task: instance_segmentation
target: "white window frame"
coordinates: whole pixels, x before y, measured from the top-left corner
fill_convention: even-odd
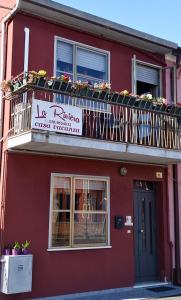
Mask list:
[[[54,70],[53,72],[55,77],[56,75],[56,69],[57,61],[56,56],[57,42],[60,41],[71,44],[74,46],[77,46],[84,49],[96,52],[100,54],[108,55],[107,56],[107,80],[110,84],[110,51],[107,51],[107,50],[94,47],[87,44],[80,43],[73,40],[68,39],[57,36],[55,36],[54,39]],[[77,80],[75,72],[75,64],[73,64],[73,81]],[[76,61],[76,58],[74,58],[74,61]],[[73,54],[74,56],[74,51]]]
[[[48,244],[48,251],[67,250],[90,249],[94,249],[111,248],[110,243],[110,177],[98,176],[83,175],[75,174],[55,173],[52,173],[51,175],[50,196],[50,200],[49,219],[49,223]],[[85,244],[81,246],[82,245],[74,246],[75,247],[68,246],[56,247],[52,247],[52,219],[53,201],[54,177],[58,177],[56,176],[67,177],[71,178],[71,191],[70,195],[73,200],[74,196],[75,186],[74,188],[75,179],[86,179],[91,180],[106,181],[107,183],[106,188],[107,186],[107,199],[108,197],[107,206],[107,233],[106,231],[107,239],[107,243],[106,245],[100,244],[85,245]],[[70,215],[72,214],[72,203],[70,207]],[[70,216],[70,223],[70,225],[72,221]],[[73,236],[70,236],[72,240]],[[70,234],[71,235],[71,231]]]
[[[57,58],[56,54],[57,48],[57,42],[60,41],[71,44],[71,45],[75,46],[88,50],[99,53],[99,54],[103,54],[107,56],[107,82],[110,83],[110,51],[109,51],[91,46],[86,44],[80,43],[73,40],[68,39],[56,36],[54,38],[54,69],[53,73],[55,77],[57,73]],[[97,101],[97,106],[94,104],[96,104],[96,100],[95,100],[93,105],[90,106],[90,110],[92,111],[96,111],[101,112],[111,113],[111,104],[101,103],[102,109],[99,108],[100,104],[99,105]],[[76,64],[74,64],[75,61],[76,63],[77,58],[73,56],[73,81],[76,81],[77,79],[76,77],[77,75],[75,71],[75,68]],[[75,100],[74,101],[72,96],[72,102],[75,102],[76,104],[76,98],[74,97]],[[82,105],[81,107],[86,109],[86,105]],[[75,51],[73,51],[73,55],[75,55]]]
[[[163,93],[163,82],[162,84],[163,71],[162,73],[163,68],[162,66],[149,63],[144,61],[138,60],[136,59],[136,55],[133,55],[132,62],[132,93],[136,95],[137,94],[136,81],[137,83],[136,72],[136,66],[137,64],[145,66],[152,68],[157,69],[159,73],[159,97],[162,97]]]

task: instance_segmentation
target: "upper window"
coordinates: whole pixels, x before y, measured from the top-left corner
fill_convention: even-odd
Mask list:
[[[145,93],[151,93],[153,97],[156,97],[160,96],[160,73],[158,69],[142,65],[141,64],[137,64],[136,67],[136,71],[137,89],[137,94],[140,95],[141,95]]]
[[[133,86],[132,91],[134,94],[141,95],[147,93],[151,93],[154,98],[162,96],[162,67],[160,66],[153,65],[142,61],[136,60],[136,56],[134,56],[133,59]]]
[[[109,216],[109,181],[107,178],[95,177],[94,178],[88,177],[83,177],[68,175],[56,174],[52,175],[51,190],[50,219],[50,226],[49,247],[54,248],[69,247],[67,248],[103,246],[109,245],[109,236],[108,232]]]
[[[76,43],[71,41],[57,40],[56,49],[56,77],[66,73],[70,76],[73,81],[79,80],[84,81],[91,81],[92,83],[105,81],[109,81],[108,74],[108,52],[95,49],[95,48]]]

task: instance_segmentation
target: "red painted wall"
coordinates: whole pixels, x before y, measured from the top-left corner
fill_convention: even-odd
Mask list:
[[[14,21],[14,38],[13,61],[12,73],[14,76],[23,71],[24,38],[24,27],[30,27],[30,44],[29,67],[30,70],[47,69],[49,76],[53,75],[54,55],[54,36],[58,36],[103,49],[110,51],[111,55],[111,81],[113,90],[119,90],[128,89],[131,93],[131,60],[134,54],[136,55],[137,59],[156,64],[164,65],[164,57],[129,47],[97,37],[81,32],[63,27],[30,17],[18,14]]]
[[[128,173],[126,177],[120,177],[118,171],[121,164],[109,162],[58,157],[32,156],[17,154],[8,154],[3,165],[7,165],[4,182],[5,192],[5,229],[3,233],[4,243],[12,242],[16,240],[23,241],[27,239],[31,241],[31,249],[34,256],[33,279],[33,292],[30,294],[7,296],[0,295],[0,299],[26,299],[32,297],[50,296],[74,292],[130,286],[134,285],[134,243],[133,234],[127,234],[126,229],[121,231],[114,229],[114,215],[133,215],[133,180],[138,179],[155,181],[155,172],[163,170],[159,167],[153,167],[133,165],[127,165]],[[63,251],[57,252],[47,252],[48,242],[48,233],[50,190],[50,176],[52,172],[82,174],[104,176],[110,176],[111,184],[111,249]],[[107,50],[111,52],[111,75],[112,89],[117,90],[127,89],[131,92],[131,60],[134,54],[141,60],[152,63],[165,65],[163,57],[142,51],[90,35],[23,15],[18,14],[13,23],[13,54],[8,47],[7,76],[14,76],[23,71],[24,42],[24,27],[30,27],[30,45],[29,70],[47,69],[49,75],[53,75],[54,43],[54,35],[59,36]],[[165,271],[169,279],[170,259],[165,260],[169,255],[166,206],[167,202],[165,191],[166,187],[161,180],[159,188],[160,194],[158,198],[158,213],[162,226],[159,231],[159,271],[161,280]],[[5,129],[8,123],[8,103],[5,108],[6,114]],[[8,45],[11,49],[11,40]]]
[[[1,300],[8,299],[26,299],[32,297],[51,296],[75,292],[132,286],[134,283],[134,240],[133,233],[127,235],[127,227],[120,231],[114,228],[114,219],[115,215],[133,215],[133,180],[138,179],[145,180],[145,173],[148,180],[155,181],[155,171],[165,171],[159,167],[153,167],[134,165],[127,165],[128,174],[124,177],[119,175],[120,163],[61,157],[51,157],[31,155],[13,154],[8,154],[7,161],[7,175],[5,217],[4,243],[9,243],[16,240],[23,241],[26,239],[31,240],[31,250],[34,255],[33,278],[33,292],[30,294],[26,294],[10,296],[2,296]],[[85,250],[47,252],[48,240],[49,207],[50,197],[50,173],[84,174],[110,177],[111,235],[111,249]],[[167,278],[169,278],[169,272],[160,257],[163,257],[169,253],[167,241],[168,237],[168,232],[165,240],[163,237],[164,233],[160,228],[159,235],[160,246],[159,267],[160,278],[163,279],[163,271],[166,268]],[[167,217],[166,212],[166,200],[161,198],[160,194],[157,201],[158,205],[159,224],[164,224],[165,221],[163,215]],[[159,190],[163,191],[165,187],[161,180]],[[160,214],[159,209],[163,209],[163,214]]]
[[[6,77],[8,80],[11,76],[15,76],[23,71],[24,65],[24,47],[25,37],[24,28],[27,27],[30,29],[29,60],[29,70],[35,70],[44,69],[48,72],[48,76],[52,76],[54,71],[54,37],[57,36],[65,38],[102,49],[110,51],[110,77],[112,86],[112,90],[120,91],[126,89],[131,92],[131,72],[133,55],[136,55],[137,59],[151,63],[164,66],[165,62],[164,57],[160,55],[151,53],[110,41],[85,33],[47,22],[37,19],[37,18],[21,14],[17,14],[14,19],[9,29],[7,51]],[[5,106],[5,123],[9,125],[9,105],[6,101]],[[7,131],[7,126],[5,126],[4,136]]]

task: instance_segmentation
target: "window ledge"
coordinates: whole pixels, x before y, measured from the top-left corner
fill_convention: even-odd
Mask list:
[[[80,250],[88,250],[103,249],[109,249],[113,247],[111,246],[97,246],[93,247],[85,247],[69,248],[48,248],[47,251],[50,252],[61,251],[65,251]]]

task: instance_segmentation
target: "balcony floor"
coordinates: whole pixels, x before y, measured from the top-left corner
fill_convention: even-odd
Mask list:
[[[15,150],[22,150],[30,152],[35,152],[51,154],[68,155],[82,157],[116,160],[131,162],[145,163],[149,164],[164,165],[176,163],[181,162],[181,151],[175,150],[168,150],[160,148],[117,142],[94,139],[91,139],[83,137],[59,134],[55,133],[39,131],[31,131],[8,138],[8,149]]]

